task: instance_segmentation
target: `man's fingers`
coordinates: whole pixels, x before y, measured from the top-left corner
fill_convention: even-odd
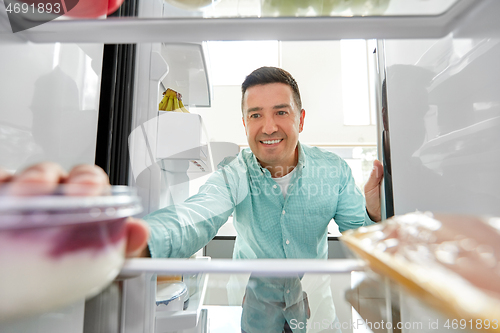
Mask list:
[[[367,182],[365,185],[365,192],[368,192],[378,188],[379,185],[383,177],[383,166],[381,162],[377,160],[374,160],[373,167],[373,169]]]
[[[69,174],[58,164],[50,162],[45,162],[31,166],[24,170],[13,176],[9,176],[7,172],[0,170],[0,182],[10,181],[8,193],[15,195],[41,195],[55,192],[59,184],[65,184],[64,189],[64,194],[71,195],[80,195],[89,196],[102,194],[106,189],[110,187],[108,176],[101,168],[93,165],[80,165],[73,168]]]
[[[374,160],[374,168],[375,166],[378,170],[378,173],[379,177],[383,177],[383,166],[382,162],[381,162],[378,160]]]
[[[372,172],[364,188],[366,203],[366,207],[368,214],[373,221],[377,222],[381,220],[381,211],[380,188],[380,184],[383,177],[383,166],[381,162],[375,159]]]
[[[58,184],[66,179],[67,174],[62,167],[57,164],[50,162],[45,162],[31,166],[12,177],[8,192],[14,195],[41,195],[51,193],[57,188]]]
[[[65,194],[70,195],[83,195],[88,196],[101,194],[110,187],[109,178],[102,168],[94,165],[78,165],[71,170],[65,182]]]
[[[147,224],[142,220],[135,218],[129,217],[126,222],[127,243],[126,252],[126,256],[130,258],[135,257],[140,257],[147,245],[147,241],[149,237],[149,228]]]

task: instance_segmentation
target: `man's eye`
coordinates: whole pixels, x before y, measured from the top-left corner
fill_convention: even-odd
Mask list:
[[[285,111],[278,111],[278,115],[285,115],[288,113]]]
[[[253,118],[257,118],[261,116],[258,114],[254,114],[256,113],[252,114],[248,117]]]

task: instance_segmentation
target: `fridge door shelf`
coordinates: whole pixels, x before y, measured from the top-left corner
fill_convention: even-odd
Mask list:
[[[203,125],[201,116],[197,114],[173,112],[159,112],[158,124],[157,159],[161,161],[160,165],[163,170],[171,172],[211,172],[211,166],[209,149],[208,144],[202,142]]]
[[[189,298],[189,304],[185,311],[156,311],[155,319],[156,325],[156,333],[165,332],[173,332],[192,328],[197,326],[201,311],[202,305],[204,300],[208,279],[208,274],[203,274],[199,280],[201,284],[198,291]]]
[[[208,151],[208,147],[205,145],[201,147],[196,151],[191,153],[195,156],[191,159],[187,159],[183,158],[177,159],[161,159],[160,164],[161,169],[165,171],[176,173],[180,173],[205,172],[211,172],[211,167],[209,162]]]
[[[169,67],[168,74],[161,79],[160,83],[165,89],[169,88],[182,93],[182,100],[185,106],[206,107],[211,107],[211,89],[209,79],[207,64],[205,56],[205,51],[202,43],[162,43],[160,51],[162,57]]]

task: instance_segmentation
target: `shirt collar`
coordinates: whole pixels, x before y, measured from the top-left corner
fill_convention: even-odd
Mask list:
[[[271,175],[268,169],[262,167],[260,163],[258,161],[255,155],[249,148],[250,152],[250,171],[252,175],[260,176],[261,175],[267,175],[271,178]],[[306,165],[306,158],[304,150],[299,141],[297,145],[298,149],[298,162],[296,168],[303,169]]]
[[[300,142],[298,142],[298,159],[297,168],[303,169],[306,165],[306,158],[304,150]]]

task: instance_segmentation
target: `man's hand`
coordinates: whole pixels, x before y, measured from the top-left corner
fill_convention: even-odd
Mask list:
[[[59,184],[69,185],[64,188],[66,195],[73,195],[88,196],[97,195],[103,192],[106,188],[110,187],[108,177],[102,169],[93,165],[82,165],[76,166],[71,170],[69,174],[59,165],[51,162],[44,162],[29,167],[15,175],[7,176],[5,172],[1,172],[0,174],[4,174],[3,179],[9,182],[8,194],[19,196],[26,196],[50,194],[54,192]]]
[[[127,234],[127,240],[126,255],[128,258],[139,257],[149,257],[149,251],[147,247],[147,241],[149,237],[149,226],[143,220],[135,218],[129,217],[126,222]]]
[[[372,221],[377,222],[381,221],[381,210],[380,189],[381,183],[383,176],[383,166],[381,162],[376,159],[373,164],[373,169],[367,182],[365,185],[364,190],[366,202],[366,206],[367,212]]]
[[[110,187],[108,176],[101,168],[93,165],[80,165],[75,167],[68,173],[62,169],[60,165],[50,162],[44,162],[32,166],[14,175],[10,174],[4,170],[0,169],[0,183],[9,183],[7,194],[19,196],[27,196],[48,194],[54,192],[59,184],[70,185],[65,187],[65,195],[72,195],[89,196],[101,194],[106,188]],[[140,255],[146,247],[149,234],[149,229],[146,223],[140,219],[132,218],[128,218],[126,222],[127,243],[126,252],[126,257],[135,257]]]

